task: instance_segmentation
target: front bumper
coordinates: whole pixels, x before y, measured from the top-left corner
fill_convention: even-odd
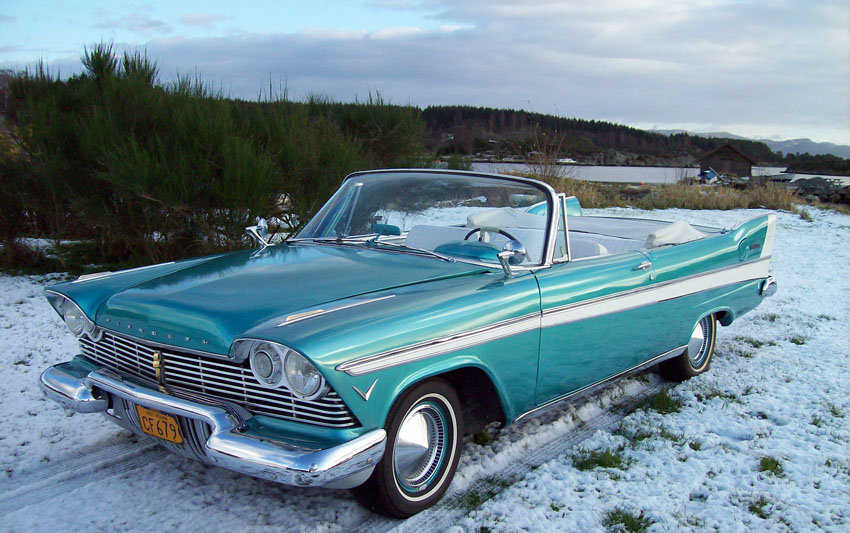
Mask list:
[[[351,488],[365,481],[383,456],[386,439],[385,430],[378,429],[338,445],[317,449],[246,433],[251,415],[242,408],[233,404],[201,398],[196,401],[177,397],[158,391],[156,386],[123,376],[103,367],[93,371],[75,360],[50,367],[41,374],[40,383],[43,392],[51,399],[73,410],[84,413],[103,412],[121,419],[109,408],[121,400],[208,425],[209,430],[204,432],[205,442],[201,442],[193,456],[205,462],[256,477],[294,486],[327,486],[337,488]],[[128,428],[127,422],[115,421]]]

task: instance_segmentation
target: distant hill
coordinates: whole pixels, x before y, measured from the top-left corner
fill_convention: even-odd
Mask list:
[[[686,133],[662,134],[608,122],[561,117],[519,110],[464,106],[430,106],[421,111],[425,124],[424,139],[425,147],[440,154],[489,154],[497,159],[505,155],[518,155],[543,149],[541,142],[558,152],[557,156],[574,158],[585,164],[665,166],[692,166],[703,155],[728,142],[756,161],[770,164],[783,162],[783,156],[773,151],[764,143],[741,138],[712,138]]]
[[[816,142],[806,138],[801,138],[792,140],[778,141],[767,139],[755,139],[755,141],[764,143],[773,151],[785,154],[802,154],[807,153],[811,155],[832,155],[843,158],[850,158],[850,146],[844,145],[839,145],[828,142]],[[685,133],[692,135],[696,135],[711,138],[725,138],[742,140],[747,138],[727,132],[717,132],[695,133],[684,130],[650,130],[665,135],[673,135]]]

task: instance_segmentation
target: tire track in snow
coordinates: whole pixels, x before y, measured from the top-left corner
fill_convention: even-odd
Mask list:
[[[171,453],[152,442],[141,442],[112,445],[77,457],[52,462],[43,468],[24,473],[19,477],[0,482],[0,516],[33,504],[41,504],[45,501],[100,481],[106,478],[120,475],[164,458]]]
[[[442,531],[454,525],[472,510],[463,503],[478,495],[483,497],[482,504],[522,479],[531,469],[557,457],[590,437],[598,430],[610,429],[626,416],[628,407],[675,385],[667,381],[643,388],[637,394],[630,394],[612,403],[600,414],[583,421],[580,425],[572,427],[565,433],[554,433],[545,443],[539,444],[496,473],[483,471],[463,490],[451,492],[433,507],[404,521],[366,512],[361,522],[351,527],[352,531],[386,532],[391,530],[400,532]],[[169,456],[170,452],[154,443],[144,442],[118,444],[68,459],[53,462],[43,468],[24,473],[20,476],[0,483],[0,516],[34,504],[42,504],[48,500],[108,478],[124,474]],[[605,397],[611,389],[607,387],[569,405],[576,409]]]
[[[628,408],[655,394],[673,387],[676,383],[664,381],[647,387],[636,394],[628,396],[612,404],[601,414],[587,420],[582,424],[572,428],[565,434],[556,434],[550,439],[495,473],[484,472],[461,491],[451,492],[432,507],[404,521],[373,514],[363,522],[353,527],[353,531],[413,533],[424,531],[443,531],[457,524],[458,520],[473,511],[465,502],[479,500],[478,507],[519,481],[531,470],[561,455],[590,437],[598,430],[610,430],[630,412]],[[597,393],[585,398],[575,408],[598,400],[609,390],[607,386]]]

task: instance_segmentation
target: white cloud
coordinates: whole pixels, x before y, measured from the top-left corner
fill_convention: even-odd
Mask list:
[[[229,37],[191,39],[171,37],[166,23],[136,17],[136,31],[149,35],[148,50],[162,65],[162,74],[198,71],[216,86],[225,86],[236,96],[253,98],[272,81],[287,80],[291,96],[320,93],[345,101],[378,90],[393,101],[418,105],[461,104],[530,109],[542,112],[630,123],[709,124],[711,129],[753,131],[850,143],[850,13],[844,1],[831,0],[810,4],[785,1],[725,0],[554,1],[470,0],[463,2],[445,0],[378,0],[378,7],[426,13],[441,25],[438,29],[391,27],[372,32],[316,28],[289,34],[232,33]],[[182,24],[217,24],[217,15],[195,14],[181,17]],[[111,23],[128,26],[131,21],[126,16]]]
[[[182,16],[177,20],[181,23],[189,26],[198,27],[206,29],[211,29],[219,23],[228,20],[232,20],[234,17],[215,14],[201,13],[191,13]]]

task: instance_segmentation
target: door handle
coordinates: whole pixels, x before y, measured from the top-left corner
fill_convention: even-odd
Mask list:
[[[646,271],[650,270],[652,267],[652,263],[649,261],[645,261],[633,268],[633,271],[641,270]]]

